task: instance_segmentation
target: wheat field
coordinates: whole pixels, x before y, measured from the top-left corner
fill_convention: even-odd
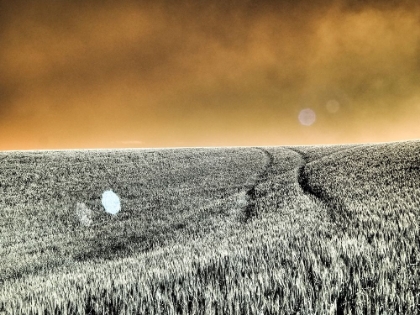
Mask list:
[[[418,314],[420,306],[420,235],[419,231],[420,199],[420,141],[394,143],[326,146],[103,150],[43,151],[20,151],[0,152],[0,314]],[[121,199],[121,211],[114,215],[105,212],[101,204],[101,194],[111,188]]]

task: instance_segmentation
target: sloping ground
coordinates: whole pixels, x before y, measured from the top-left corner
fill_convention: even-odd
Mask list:
[[[37,314],[43,312],[61,314],[283,314],[332,314],[393,313],[416,314],[420,305],[419,280],[419,213],[420,181],[418,173],[420,142],[407,142],[381,145],[310,147],[285,147],[179,151],[152,151],[155,158],[151,160],[133,151],[122,177],[114,182],[127,206],[127,212],[112,218],[100,212],[95,196],[98,190],[109,188],[109,178],[125,169],[123,153],[113,162],[120,167],[100,185],[94,183],[100,165],[109,167],[111,163],[97,163],[93,154],[88,163],[82,163],[87,175],[79,167],[73,180],[64,177],[62,187],[85,184],[85,194],[65,193],[66,204],[58,199],[33,207],[22,205],[22,200],[11,193],[19,181],[8,186],[8,205],[4,207],[8,224],[1,224],[1,240],[9,247],[0,253],[10,267],[2,269],[3,284],[0,288],[0,310],[13,314]],[[62,220],[71,214],[71,206],[63,207],[55,217],[51,205],[69,204],[84,200],[97,212],[92,226],[84,227],[71,220],[64,224]],[[146,170],[148,166],[157,171],[140,185],[139,174],[153,174],[134,171],[133,159]],[[30,269],[39,261],[52,265],[40,270]],[[9,277],[24,267],[28,266],[17,278]],[[40,222],[50,226],[43,235]],[[5,174],[0,184],[14,176]],[[52,257],[61,258],[54,266]],[[54,243],[55,249],[50,249],[46,244]],[[29,253],[30,247],[37,248],[35,253]],[[74,159],[64,162],[70,166]],[[163,152],[165,157],[156,159]]]
[[[54,267],[95,258],[111,259],[151,250],[156,247],[192,235],[207,233],[215,217],[231,211],[230,215],[240,215],[241,209],[246,205],[245,194],[265,165],[264,154],[258,149],[243,150],[233,149],[197,149],[193,150],[168,150],[146,151],[142,150],[42,152],[26,152],[4,153],[0,169],[0,207],[1,211],[0,230],[0,253],[2,260],[0,267],[0,280],[24,277],[28,274],[49,271]],[[111,188],[120,196],[123,210],[116,216],[108,215],[101,208],[100,200],[102,192]],[[87,227],[80,224],[76,215],[77,202],[83,202],[93,211],[92,224]]]
[[[420,311],[420,236],[419,229],[420,207],[420,142],[405,142],[366,146],[339,152],[326,158],[307,164],[304,169],[303,174],[312,190],[327,204],[330,218],[337,225],[337,237],[354,242],[353,246],[358,247],[353,256],[346,259],[346,265],[351,266],[352,276],[347,279],[346,286],[350,289],[341,295],[341,300],[351,304],[357,299],[357,295],[364,294],[368,300],[379,301],[386,307],[398,309],[396,305],[401,306],[401,296],[405,297],[406,305],[415,305]]]

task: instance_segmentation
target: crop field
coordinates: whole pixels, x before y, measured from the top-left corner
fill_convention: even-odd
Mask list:
[[[329,146],[99,150],[61,151],[20,151],[0,152],[0,314],[294,314],[420,314],[420,140],[396,143]],[[100,197],[107,189],[115,192],[121,200],[121,211],[114,215],[104,211]]]

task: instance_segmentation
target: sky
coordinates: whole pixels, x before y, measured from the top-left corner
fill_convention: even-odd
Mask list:
[[[0,0],[0,150],[103,148],[135,148],[300,145],[385,142],[416,139],[420,136],[420,6],[417,0],[386,1],[382,0],[231,0],[81,1],[12,1]]]

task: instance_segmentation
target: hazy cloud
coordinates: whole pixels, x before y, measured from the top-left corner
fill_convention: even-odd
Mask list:
[[[373,130],[378,138],[392,118],[394,133],[400,137],[414,137],[419,130],[401,132],[401,125],[395,124],[420,114],[420,109],[412,102],[420,96],[418,84],[420,77],[420,48],[419,6],[416,1],[301,1],[214,1],[206,3],[198,1],[121,1],[74,1],[0,2],[0,140],[4,147],[43,147],[47,138],[51,147],[92,146],[103,147],[139,134],[149,146],[169,146],[175,138],[190,145],[232,145],[268,143],[379,141],[374,137],[368,138],[362,129]],[[296,118],[303,108],[312,108],[317,114],[317,123],[310,127],[317,138],[308,138]],[[340,109],[333,116],[327,105],[332,99],[340,104]]]
[[[143,143],[142,141],[134,140],[129,140],[125,141],[121,141],[121,143],[128,145],[139,145]]]

